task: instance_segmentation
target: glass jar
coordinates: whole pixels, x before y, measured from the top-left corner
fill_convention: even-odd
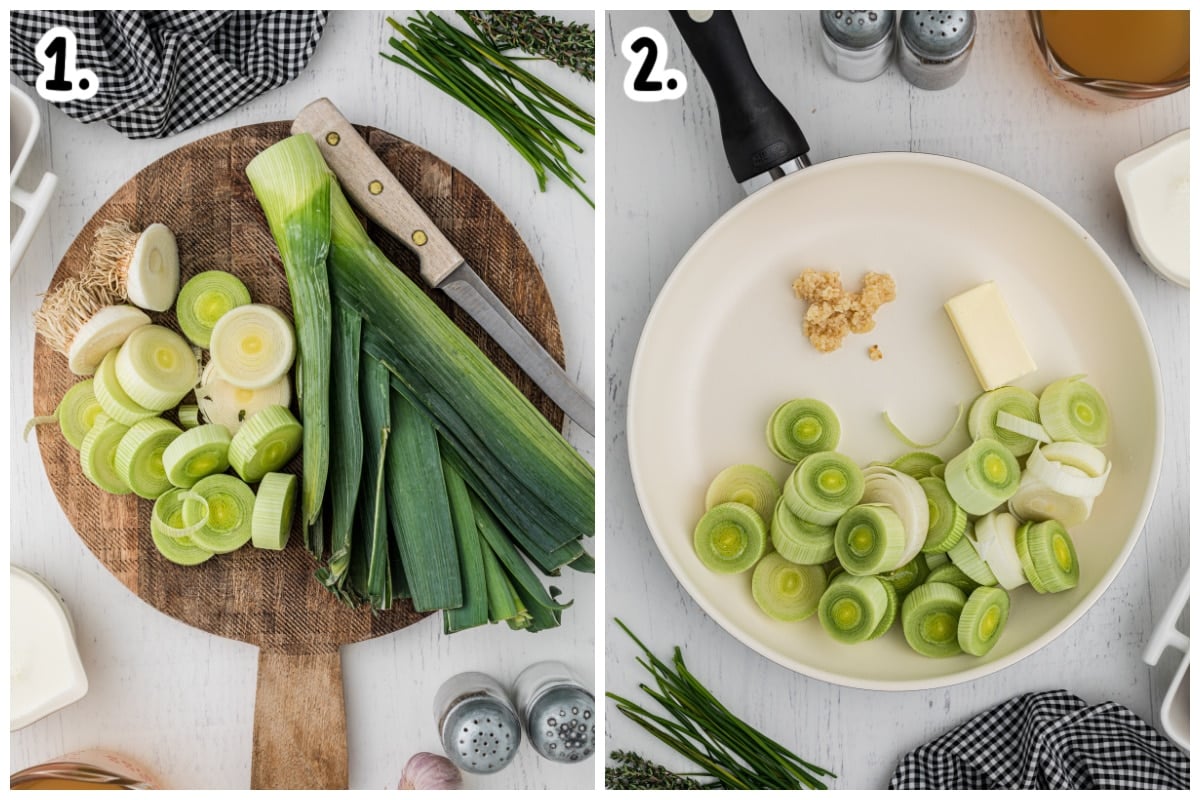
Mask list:
[[[1190,14],[1187,10],[1153,11],[1126,10],[1116,11],[1089,10],[1085,11],[1028,11],[1037,56],[1054,84],[1074,99],[1091,107],[1106,110],[1121,109],[1146,100],[1164,96],[1188,87],[1190,83]]]

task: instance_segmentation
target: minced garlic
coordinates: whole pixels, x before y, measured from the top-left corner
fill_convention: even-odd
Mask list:
[[[842,287],[840,272],[821,272],[806,268],[792,285],[796,295],[809,303],[804,319],[804,332],[816,349],[822,352],[830,352],[839,349],[848,333],[866,333],[875,327],[874,314],[884,303],[894,300],[896,293],[894,280],[889,274],[870,272],[865,275],[862,289],[857,292],[848,292]]]

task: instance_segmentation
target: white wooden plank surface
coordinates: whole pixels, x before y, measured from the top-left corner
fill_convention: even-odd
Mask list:
[[[10,760],[13,771],[70,751],[102,745],[144,762],[169,788],[235,788],[248,786],[257,652],[252,646],[211,636],[155,611],[119,584],[81,543],[56,502],[35,445],[14,435],[31,415],[33,334],[30,320],[58,262],[85,222],[117,188],[145,165],[185,143],[234,126],[289,118],[311,100],[328,95],[351,120],[389,130],[438,154],[475,180],[508,215],[542,268],[559,317],[569,374],[590,394],[595,394],[594,214],[584,201],[559,184],[540,194],[530,168],[485,122],[405,69],[380,58],[389,29],[381,12],[334,12],[311,62],[297,80],[221,117],[170,139],[131,141],[103,124],[83,125],[38,101],[45,122],[25,175],[53,170],[61,179],[49,212],[11,284],[10,323],[11,561],[44,576],[64,594],[75,619],[90,691],[82,701],[10,736]],[[441,752],[432,712],[432,696],[445,677],[464,670],[482,670],[508,683],[527,665],[552,657],[565,662],[590,685],[594,683],[594,578],[568,571],[559,582],[575,601],[560,629],[530,636],[496,626],[445,637],[436,615],[402,631],[342,649],[349,732],[350,780],[352,788],[393,788],[409,755],[422,750]],[[523,747],[512,766],[493,776],[467,776],[468,788],[572,788],[593,786],[595,766],[559,766]],[[588,109],[595,106],[593,85],[567,72],[538,65],[542,75]],[[592,461],[596,452],[592,438],[571,426],[568,438]],[[586,141],[587,153],[575,162],[591,183],[595,146]],[[566,12],[561,17],[592,22],[590,12]]]
[[[1157,277],[1141,263],[1128,238],[1111,168],[1122,158],[1188,125],[1189,91],[1123,111],[1102,114],[1074,104],[1045,82],[1033,58],[1025,16],[1019,12],[982,12],[975,49],[963,81],[940,93],[911,88],[894,66],[874,81],[855,84],[833,76],[820,57],[817,11],[736,13],[760,75],[799,120],[817,161],[876,150],[913,150],[956,156],[997,170],[1031,186],[1070,213],[1114,259],[1141,306],[1155,343],[1164,385],[1167,439],[1157,495],[1142,537],[1124,569],[1094,608],[1055,642],[1010,668],[971,683],[938,690],[888,693],[842,688],[790,672],[743,647],[708,618],[681,588],[655,549],[634,495],[625,443],[627,383],[636,346],[648,311],[671,269],[700,233],[743,196],[725,162],[711,96],[666,12],[612,12],[606,20],[606,238],[606,618],[621,617],[662,656],[675,644],[684,645],[689,666],[752,724],[838,774],[836,788],[884,788],[900,756],[968,718],[1018,693],[1063,687],[1092,703],[1114,699],[1152,721],[1177,659],[1152,670],[1141,662],[1142,646],[1186,568],[1189,556],[1189,385],[1189,292]],[[621,82],[628,65],[618,50],[625,34],[641,24],[657,28],[667,39],[672,67],[685,69],[690,88],[680,101],[635,104],[624,97]],[[636,698],[644,670],[634,662],[635,648],[611,622],[605,626],[605,688]],[[614,711],[610,702],[606,719],[606,749],[632,749],[681,770],[688,764]]]

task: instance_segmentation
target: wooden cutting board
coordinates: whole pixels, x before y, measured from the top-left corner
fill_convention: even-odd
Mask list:
[[[378,615],[340,605],[312,576],[316,563],[301,545],[297,529],[284,552],[261,551],[248,546],[195,567],[176,566],[159,556],[149,536],[152,501],[106,494],[83,477],[77,452],[59,435],[44,426],[39,432],[39,446],[50,483],[71,523],[92,552],[123,584],[155,608],[199,629],[259,646],[252,780],[253,788],[346,788],[348,784],[344,700],[341,690],[339,646],[396,631],[421,619],[408,601]],[[107,220],[126,219],[139,231],[154,221],[166,224],[177,236],[183,279],[210,268],[232,271],[247,284],[253,299],[291,312],[290,300],[279,255],[244,172],[247,163],[265,148],[289,135],[290,121],[239,127],[184,146],[142,169],[100,208],[65,253],[49,288],[85,269],[95,229]],[[382,130],[359,128],[370,145],[478,273],[561,365],[563,358],[561,336],[548,292],[534,259],[505,215],[476,184],[432,153]],[[560,430],[564,416],[476,325],[439,291],[427,291]],[[68,387],[80,379],[69,372],[66,360],[38,337],[35,344],[34,413],[50,414]],[[386,234],[369,226],[370,234],[395,263],[420,285],[415,257]],[[172,312],[151,315],[155,322],[179,330]],[[299,474],[300,458],[288,468]]]

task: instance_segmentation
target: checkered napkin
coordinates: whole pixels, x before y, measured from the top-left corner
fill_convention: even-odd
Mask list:
[[[32,87],[43,70],[34,51],[44,33],[58,24],[70,28],[78,41],[76,66],[94,71],[100,87],[92,98],[55,104],[65,113],[85,123],[103,120],[130,138],[166,137],[215,117],[296,77],[315,49],[328,16],[324,11],[14,11],[11,15],[11,70]]]
[[[1062,690],[1021,695],[987,711],[906,755],[900,762],[888,788],[897,789],[1189,789],[1189,761],[1186,755],[1125,707],[1109,701],[1089,708],[1084,701]]]

